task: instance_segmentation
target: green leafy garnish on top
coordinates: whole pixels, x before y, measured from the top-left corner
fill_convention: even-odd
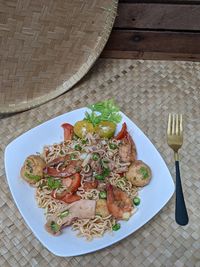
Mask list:
[[[122,117],[119,112],[119,108],[115,103],[113,99],[109,99],[109,100],[102,101],[92,105],[91,105],[87,107],[92,111],[90,112],[85,112],[85,117],[84,119],[90,122],[95,126],[98,124],[102,121],[109,121],[114,123],[118,123],[121,121]]]

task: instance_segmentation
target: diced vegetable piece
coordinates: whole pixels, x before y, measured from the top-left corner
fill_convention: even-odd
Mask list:
[[[138,206],[140,203],[140,198],[138,197],[134,197],[133,201],[134,205]]]
[[[107,197],[107,192],[105,191],[101,191],[99,194],[99,198],[102,199],[106,199]]]
[[[99,160],[100,156],[98,153],[93,153],[92,158],[95,162],[96,161]]]
[[[117,148],[118,146],[117,145],[113,143],[109,143],[109,145],[110,149],[114,149],[113,150]]]
[[[77,143],[74,147],[75,150],[77,151],[81,151],[82,149],[82,147],[78,144]]]
[[[56,222],[52,221],[50,225],[51,229],[53,232],[54,233],[55,233],[59,232],[60,228],[60,227]]]
[[[69,210],[64,210],[66,211],[61,212],[59,216],[61,219],[62,219],[67,216],[69,215]]]
[[[116,223],[116,224],[112,226],[112,230],[114,231],[118,231],[121,227],[122,226],[118,223]]]

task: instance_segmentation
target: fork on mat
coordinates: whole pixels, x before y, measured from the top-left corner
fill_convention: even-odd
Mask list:
[[[176,197],[175,216],[176,222],[180,225],[187,225],[189,220],[183,194],[181,181],[179,165],[179,156],[178,152],[181,147],[183,143],[183,121],[182,114],[169,114],[167,132],[167,142],[169,146],[173,149],[174,153],[175,164],[176,172]]]

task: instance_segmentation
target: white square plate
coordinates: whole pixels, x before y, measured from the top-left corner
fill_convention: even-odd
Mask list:
[[[121,229],[115,232],[107,233],[101,238],[97,238],[89,242],[83,238],[77,238],[76,232],[72,231],[70,227],[66,228],[60,236],[54,237],[48,234],[44,228],[45,221],[44,210],[38,207],[34,198],[35,190],[20,178],[19,172],[26,157],[41,151],[44,145],[56,143],[63,141],[63,130],[61,126],[64,122],[68,122],[73,125],[75,122],[84,118],[84,114],[87,108],[81,108],[62,115],[48,121],[28,131],[17,138],[6,147],[5,154],[5,167],[7,179],[14,200],[23,218],[34,234],[47,249],[56,255],[61,256],[72,256],[79,255],[95,251],[111,245],[119,241],[133,233],[149,221],[154,216],[158,213],[169,200],[173,194],[174,190],[174,183],[167,167],[161,156],[154,146],[141,130],[125,115],[121,112],[122,118],[122,122],[126,122],[128,130],[136,144],[138,155],[138,159],[142,160],[149,165],[152,171],[153,177],[149,185],[143,188],[139,193],[141,200],[138,210],[129,220],[121,223]],[[120,123],[117,128],[118,132],[120,130],[122,123]]]

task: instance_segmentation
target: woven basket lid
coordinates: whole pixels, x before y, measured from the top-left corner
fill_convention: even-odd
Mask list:
[[[117,6],[117,0],[103,0],[99,1],[77,0],[32,0],[28,1],[20,0],[15,0],[11,1],[0,1],[1,18],[0,23],[0,113],[9,113],[24,110],[35,106],[45,102],[55,97],[68,90],[86,74],[98,57],[104,47],[109,36],[115,19]]]

